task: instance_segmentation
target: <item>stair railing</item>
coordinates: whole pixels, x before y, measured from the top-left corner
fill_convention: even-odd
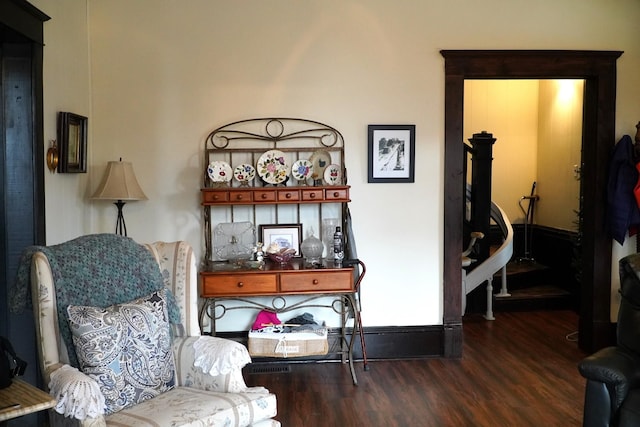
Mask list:
[[[484,131],[473,135],[469,140],[471,146],[464,144],[465,161],[463,168],[464,180],[463,199],[465,216],[464,221],[465,225],[471,232],[470,247],[475,246],[475,263],[473,269],[469,268],[472,261],[466,256],[470,251],[463,255],[462,265],[472,270],[468,272],[463,268],[462,283],[463,288],[462,297],[462,315],[466,307],[466,296],[481,284],[487,281],[487,310],[485,316],[486,320],[494,320],[493,309],[493,275],[502,268],[502,284],[499,296],[508,296],[506,274],[506,266],[513,253],[513,231],[510,222],[502,209],[491,201],[492,147],[496,140],[491,134]],[[491,219],[497,224],[503,237],[502,245],[492,254],[490,254],[490,239],[477,238],[481,235],[489,236]],[[470,160],[471,166],[471,183],[468,182],[468,164]]]
[[[495,203],[491,202],[490,217],[500,229],[503,239],[501,246],[488,258],[477,264],[473,270],[466,272],[463,267],[462,284],[463,289],[462,296],[462,314],[464,314],[466,303],[466,295],[486,281],[487,283],[487,309],[484,317],[488,320],[495,320],[493,312],[493,280],[495,273],[501,270],[501,289],[497,296],[509,296],[507,288],[507,283],[506,266],[513,254],[513,239],[514,233],[510,222],[505,212]],[[468,186],[466,196],[470,195],[471,190]],[[463,266],[466,264],[464,258],[468,258],[468,256],[463,256]],[[467,265],[471,265],[470,261]]]

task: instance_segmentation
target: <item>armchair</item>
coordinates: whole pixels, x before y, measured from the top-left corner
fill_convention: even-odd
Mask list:
[[[250,360],[247,349],[234,341],[201,335],[198,323],[197,267],[191,247],[185,242],[138,244],[125,237],[107,234],[84,236],[56,246],[35,248],[30,255],[31,296],[36,325],[40,366],[49,391],[57,400],[57,406],[50,413],[50,425],[106,426],[110,425],[147,426],[281,426],[273,418],[276,414],[276,396],[261,387],[248,388],[245,384],[241,370]]]
[[[622,258],[619,263],[621,304],[619,309],[616,336],[618,345],[602,349],[582,360],[577,368],[586,380],[583,427],[608,426],[624,427],[640,426],[640,254],[633,254]]]

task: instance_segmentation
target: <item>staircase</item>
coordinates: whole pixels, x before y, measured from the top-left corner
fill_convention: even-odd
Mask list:
[[[508,295],[502,296],[494,293],[493,307],[495,312],[523,311],[540,310],[572,309],[575,304],[574,299],[568,291],[559,286],[557,277],[560,276],[549,267],[535,261],[520,261],[514,260],[507,263],[506,270],[508,289]]]

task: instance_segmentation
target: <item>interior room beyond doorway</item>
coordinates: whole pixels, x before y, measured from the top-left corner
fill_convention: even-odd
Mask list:
[[[504,210],[515,230],[513,262],[509,264],[508,287],[514,298],[500,298],[494,302],[498,311],[528,308],[578,308],[580,299],[578,282],[579,264],[575,259],[575,247],[579,233],[580,181],[585,80],[579,79],[542,79],[480,80],[466,79],[464,86],[464,134],[466,139],[481,131],[491,132],[496,141],[493,147],[492,200]],[[469,306],[473,311],[483,310],[483,296],[471,293]],[[536,199],[526,198],[534,194]]]

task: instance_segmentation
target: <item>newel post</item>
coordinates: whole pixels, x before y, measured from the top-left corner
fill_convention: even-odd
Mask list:
[[[477,260],[481,262],[489,257],[490,253],[490,241],[489,237],[490,225],[491,198],[492,176],[492,148],[496,140],[491,133],[484,132],[473,134],[469,141],[473,149],[472,160],[472,171],[471,182],[472,186],[471,203],[471,220],[472,230],[482,232],[486,237],[478,241],[478,247]]]

